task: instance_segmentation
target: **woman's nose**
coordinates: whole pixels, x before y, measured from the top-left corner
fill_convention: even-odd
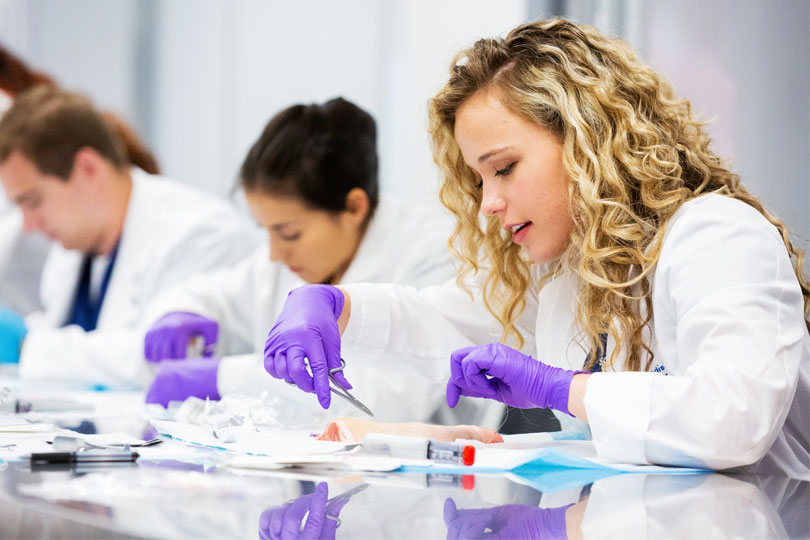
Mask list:
[[[482,194],[481,213],[486,216],[490,216],[495,215],[504,210],[506,206],[506,202],[504,196],[500,191],[489,186],[485,182],[482,188]]]
[[[282,250],[278,247],[276,243],[269,241],[269,251],[270,255],[269,257],[272,262],[276,262],[282,260]]]

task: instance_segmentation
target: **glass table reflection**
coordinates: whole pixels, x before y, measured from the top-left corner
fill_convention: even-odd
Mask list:
[[[807,538],[810,534],[810,483],[776,477],[748,477],[718,474],[674,475],[627,473],[555,489],[542,478],[520,478],[508,474],[466,476],[410,474],[323,476],[289,470],[241,476],[224,467],[169,461],[123,466],[34,471],[23,462],[0,465],[0,538],[140,537],[145,538],[649,538]]]

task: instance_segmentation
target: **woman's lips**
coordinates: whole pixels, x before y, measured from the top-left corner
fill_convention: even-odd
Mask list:
[[[513,240],[516,244],[520,245],[527,235],[529,230],[532,226],[532,222],[528,222],[512,233]]]

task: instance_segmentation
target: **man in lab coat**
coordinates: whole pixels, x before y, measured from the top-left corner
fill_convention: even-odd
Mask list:
[[[0,354],[6,362],[20,361],[20,376],[70,379],[121,387],[145,385],[150,375],[140,354],[142,334],[133,331],[140,324],[146,305],[166,287],[197,272],[213,270],[233,264],[255,248],[256,233],[228,204],[170,180],[150,175],[129,166],[120,142],[91,104],[80,96],[51,88],[38,88],[17,97],[0,122],[0,180],[9,199],[21,208],[25,229],[41,231],[57,243],[46,260],[40,291],[45,311],[28,316],[23,324],[7,312],[0,319],[0,334],[15,339],[0,341]]]

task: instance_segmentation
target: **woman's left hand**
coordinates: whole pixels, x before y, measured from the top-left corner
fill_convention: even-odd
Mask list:
[[[447,404],[451,407],[455,407],[461,395],[494,399],[511,406],[521,408],[548,407],[571,414],[568,409],[569,390],[573,376],[584,372],[567,370],[550,366],[498,342],[485,345],[458,349],[451,354],[451,376],[447,384],[446,393]]]

